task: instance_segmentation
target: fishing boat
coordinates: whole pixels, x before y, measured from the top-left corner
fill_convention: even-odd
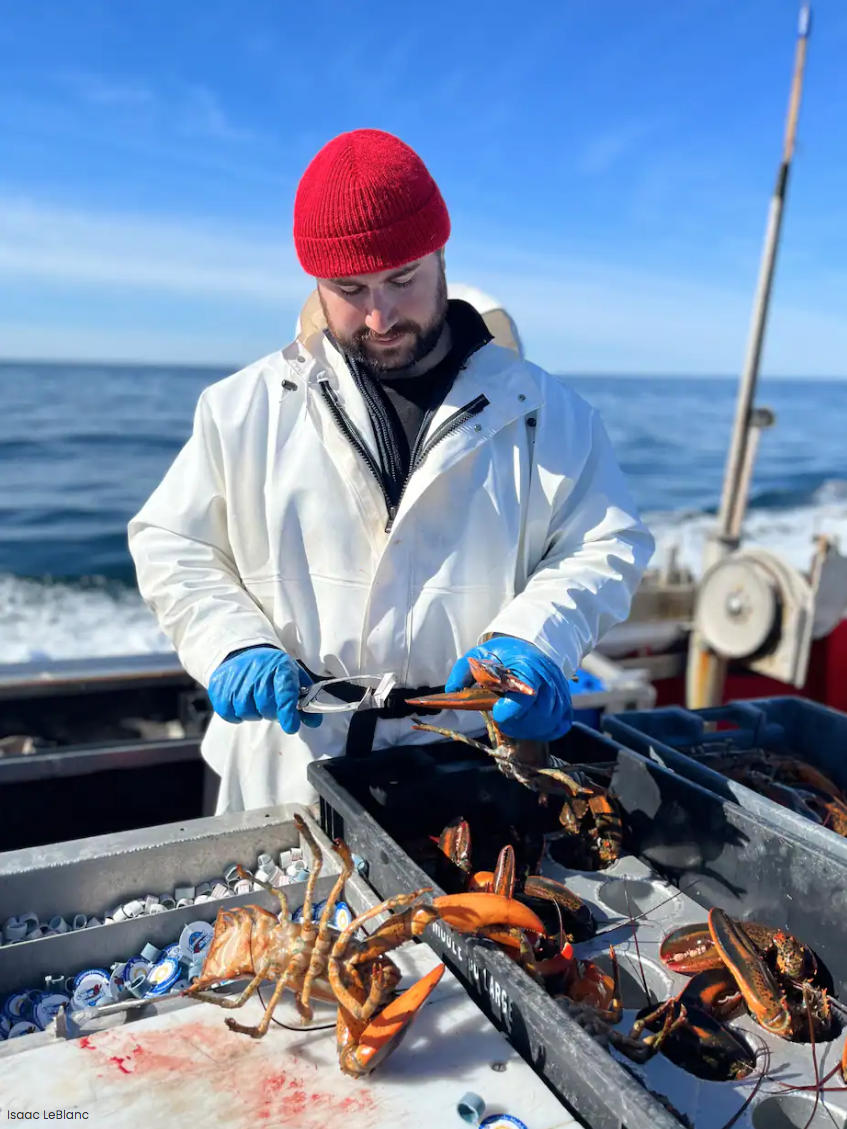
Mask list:
[[[772,551],[744,543],[744,519],[759,435],[776,423],[773,413],[754,401],[797,125],[809,29],[809,11],[802,9],[782,156],[771,204],[746,358],[741,378],[720,509],[699,579],[679,564],[673,551],[644,576],[627,621],[609,632],[585,661],[574,693],[580,719],[598,725],[601,714],[633,707],[679,705],[694,709],[754,698],[797,695],[847,711],[847,559],[824,537],[810,548],[808,569],[801,572]],[[214,812],[216,780],[200,758],[200,742],[211,712],[206,693],[187,675],[174,654],[160,653],[101,659],[32,662],[0,667],[0,771],[4,816],[0,824],[0,851],[194,818]],[[519,326],[500,302],[474,287],[450,282],[450,294],[474,303],[499,343],[523,356]]]

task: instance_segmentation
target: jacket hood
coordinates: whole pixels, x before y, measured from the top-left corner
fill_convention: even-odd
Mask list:
[[[492,296],[476,288],[460,283],[448,283],[448,298],[465,300],[481,314],[496,344],[509,349],[524,360],[525,354],[516,324],[504,307]],[[309,340],[326,329],[326,322],[316,288],[310,294],[302,308],[296,324],[295,337],[308,348]]]

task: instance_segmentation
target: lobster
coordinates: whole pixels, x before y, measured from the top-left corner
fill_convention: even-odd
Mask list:
[[[737,750],[704,746],[689,751],[694,759],[812,821],[828,828],[843,837],[847,837],[847,798],[839,787],[819,769],[801,759],[785,754],[765,751],[760,749]]]
[[[705,970],[722,968],[726,965],[707,922],[684,926],[671,932],[662,941],[659,952],[660,959],[670,970],[689,975]],[[790,934],[756,922],[735,921],[734,925],[745,935],[762,957],[774,956],[779,972],[796,981],[813,978],[817,970],[817,963],[814,955],[808,947]]]
[[[810,1022],[816,1038],[826,1037],[832,1029],[832,1011],[826,991],[813,986],[812,981],[817,971],[817,963],[810,949],[788,933],[755,923],[736,922],[718,907],[709,911],[707,928],[699,924],[678,929],[666,937],[660,947],[660,958],[667,967],[681,973],[724,973],[725,1009],[731,1015],[733,997],[736,1004],[742,999],[757,1022],[772,1035],[795,1040],[808,1031]],[[716,975],[713,984],[720,984],[720,975]]]
[[[668,1008],[658,1032],[643,1036],[647,1022],[636,1023],[629,1034],[614,1029],[623,1017],[619,967],[614,949],[610,946],[609,953],[612,971],[611,978],[604,974],[591,962],[586,962],[590,976],[573,984],[563,993],[554,997],[573,1019],[590,1035],[613,1047],[633,1062],[644,1063],[657,1054],[687,1021],[687,1011],[684,1005],[673,1011]]]
[[[434,898],[432,905],[419,902],[430,887],[396,895],[364,911],[340,931],[330,925],[339,896],[355,868],[351,853],[344,841],[337,838],[332,845],[343,865],[317,923],[312,914],[314,889],[322,866],[322,853],[304,820],[295,814],[296,828],[311,850],[313,861],[306,887],[300,922],[293,922],[285,891],[252,879],[278,899],[280,908],[278,916],[258,905],[219,910],[199,978],[182,994],[227,1009],[240,1009],[265,980],[275,985],[259,1024],[246,1026],[227,1016],[226,1023],[230,1030],[257,1038],[265,1036],[284,990],[291,990],[302,1023],[313,1019],[312,999],[338,1004],[336,1031],[340,1070],[351,1077],[366,1077],[391,1054],[444,973],[442,963],[400,995],[395,994],[402,974],[388,953],[422,934],[426,927],[441,918],[461,932],[476,933],[495,927],[544,931],[541,921],[523,904],[494,894],[472,893]],[[213,984],[250,975],[248,985],[236,996],[222,996],[210,990]],[[363,941],[355,938],[360,927],[387,911],[392,914]],[[249,876],[239,868],[240,877]]]
[[[650,1005],[639,1012],[632,1033],[637,1034],[644,1029],[659,1030],[671,1018],[680,1020],[662,1046],[663,1054],[676,1065],[705,1080],[720,1081],[729,1079],[741,1080],[752,1074],[756,1064],[756,1056],[741,1037],[724,1026],[721,1020],[734,1012],[742,996],[728,970],[710,970],[696,975],[680,993],[656,1007]]]
[[[571,835],[585,834],[592,841],[602,864],[607,865],[619,857],[622,843],[621,819],[608,792],[587,781],[581,773],[566,771],[565,763],[550,755],[545,743],[527,740],[515,740],[503,734],[492,718],[491,711],[499,698],[510,692],[534,696],[536,692],[496,659],[468,659],[475,685],[452,693],[442,693],[407,699],[406,704],[434,709],[477,710],[483,713],[489,744],[448,729],[425,723],[413,717],[413,729],[432,732],[466,744],[491,756],[505,776],[540,794],[540,801],[547,804],[549,795],[557,795],[563,800],[558,819],[563,829]],[[582,823],[590,816],[591,824],[583,832]]]
[[[592,961],[576,958],[572,942],[590,939],[596,932],[596,922],[588,905],[564,884],[545,876],[531,874],[519,877],[514,846],[508,844],[500,850],[494,872],[473,871],[470,827],[465,819],[457,818],[446,825],[437,841],[439,849],[463,874],[469,889],[521,900],[539,913],[542,920],[554,913],[558,919],[555,941],[551,932],[535,939],[518,929],[505,930],[499,927],[487,931],[488,938],[498,943],[538,984],[557,998],[563,996],[574,1002],[592,1005],[601,1010],[609,1007],[614,994],[613,980]]]
[[[529,904],[544,918],[541,903],[550,907],[560,924],[560,929],[570,942],[587,940],[596,933],[596,923],[588,905],[564,884],[548,877],[531,874],[519,877],[515,849],[510,843],[500,849],[494,871],[473,871],[470,827],[465,819],[453,819],[443,830],[437,841],[439,849],[464,876],[467,888],[472,891],[493,893],[509,898],[515,898]]]

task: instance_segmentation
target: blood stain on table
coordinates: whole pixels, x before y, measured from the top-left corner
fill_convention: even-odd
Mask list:
[[[260,1042],[232,1034],[227,1029],[198,1022],[184,1025],[175,1031],[165,1030],[133,1033],[124,1029],[82,1038],[77,1044],[81,1052],[96,1055],[99,1077],[110,1077],[122,1086],[135,1078],[167,1101],[173,1101],[173,1086],[181,1089],[180,1098],[187,1097],[190,1089],[200,1085],[208,1096],[213,1092],[220,1101],[238,1108],[239,1121],[247,1129],[271,1121],[293,1127],[333,1124],[333,1117],[375,1113],[380,1104],[368,1088],[368,1082],[337,1077],[326,1087],[325,1069],[283,1051],[279,1058],[270,1059]]]

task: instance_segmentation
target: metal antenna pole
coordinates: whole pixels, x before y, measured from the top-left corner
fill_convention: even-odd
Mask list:
[[[811,19],[809,5],[804,5],[800,17],[793,78],[785,132],[784,149],[770,208],[744,367],[739,388],[734,429],[725,475],[722,499],[718,519],[719,537],[728,552],[738,547],[738,540],[733,531],[733,524],[740,526],[746,502],[739,512],[737,495],[742,476],[750,430],[751,411],[756,388],[774,274],[784,206],[795,140],[807,46]]]
[[[755,440],[751,440],[751,433],[761,426],[753,408],[774,274],[784,206],[794,148],[808,41],[811,25],[810,4],[803,4],[800,14],[792,83],[785,132],[783,153],[771,202],[744,366],[739,387],[733,434],[728,457],[716,532],[707,543],[704,566],[708,568],[739,548],[755,455]],[[707,646],[696,631],[691,636],[687,680],[687,706],[692,709],[718,705],[722,700],[727,664]]]

